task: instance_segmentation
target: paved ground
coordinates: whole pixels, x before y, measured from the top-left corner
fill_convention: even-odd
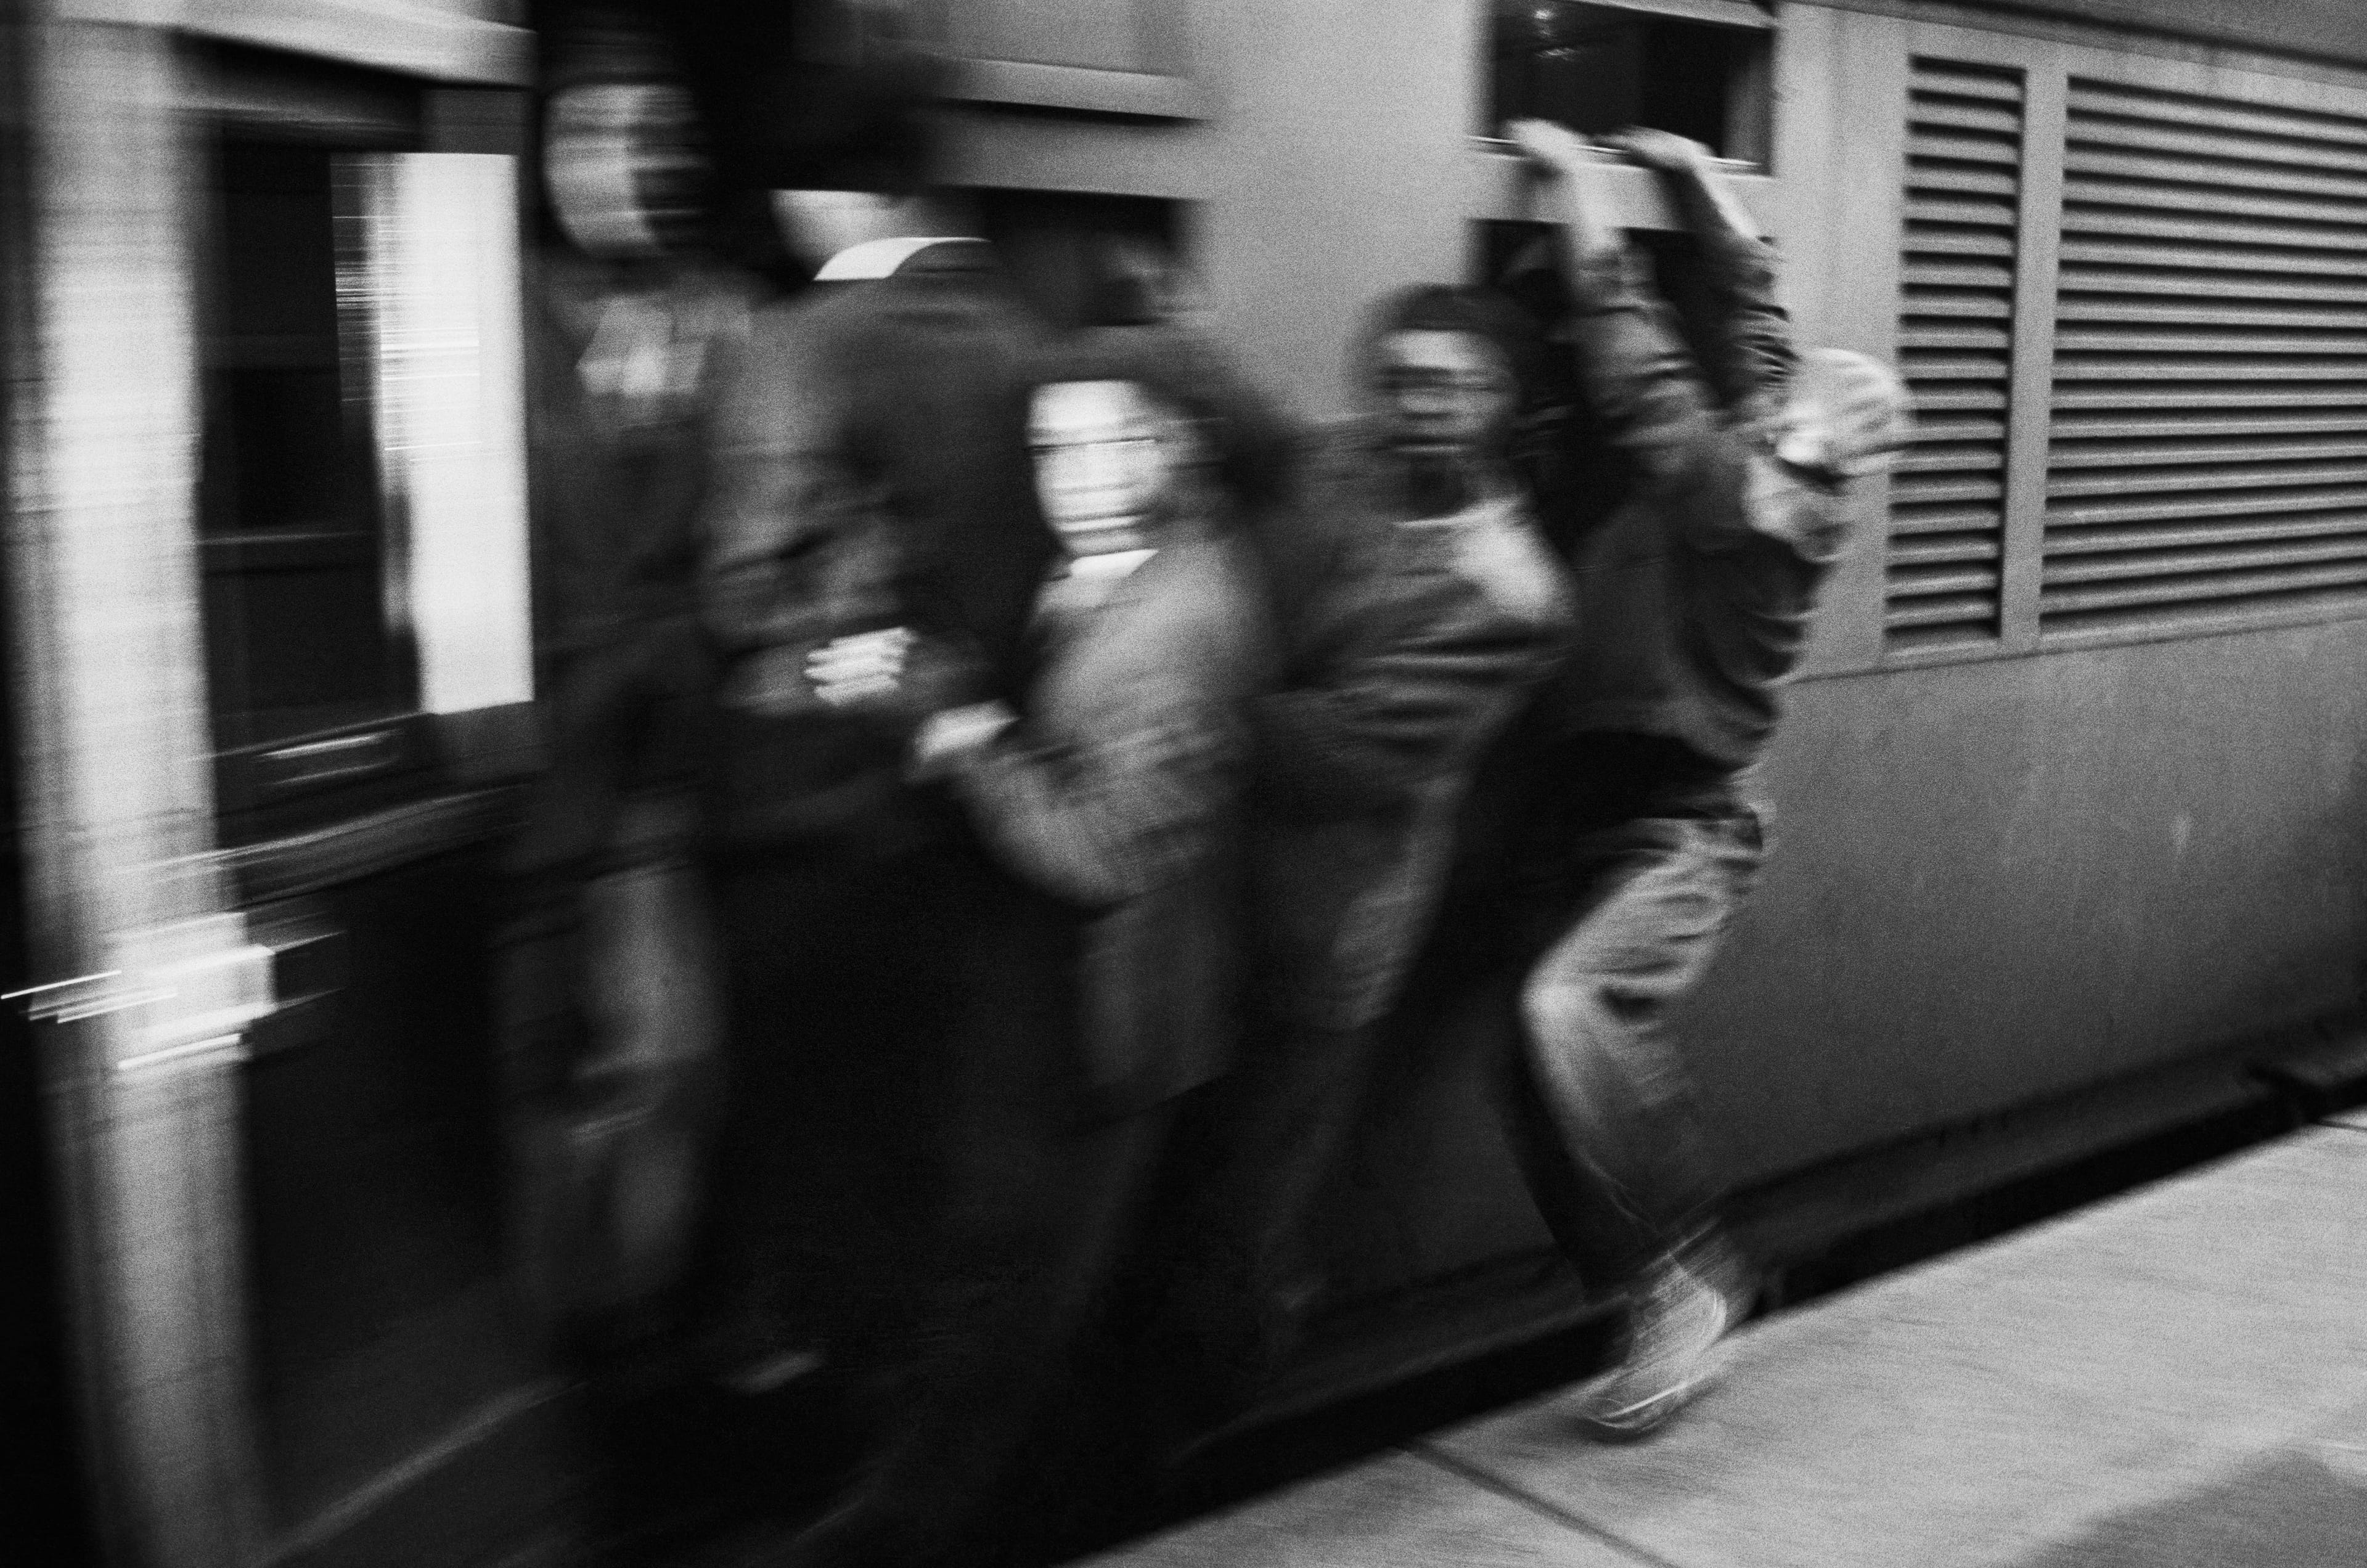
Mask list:
[[[1566,1393],[1482,1419],[1323,1479],[1095,1561],[1111,1568],[1480,1568],[1538,1563],[1600,1568],[2350,1568],[2367,1564],[2367,1111],[2279,1143],[1760,1324],[1739,1338],[1727,1381],[1659,1438],[1624,1449],[1591,1446],[1570,1431]]]

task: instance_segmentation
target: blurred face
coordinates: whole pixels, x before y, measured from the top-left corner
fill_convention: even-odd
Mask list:
[[[1374,347],[1371,367],[1372,390],[1390,446],[1405,456],[1444,462],[1475,456],[1493,440],[1514,410],[1512,381],[1492,347],[1467,333],[1451,331],[1410,330],[1386,334]]]
[[[659,82],[591,84],[568,89],[554,96],[548,113],[545,173],[561,224],[578,245],[592,254],[615,257],[648,255],[678,240],[697,217],[707,168],[691,99],[679,85]]]
[[[1056,383],[1040,389],[1032,402],[1029,435],[1042,511],[1072,556],[1147,547],[1146,523],[1169,488],[1173,460],[1172,434],[1138,388],[1123,380]]]

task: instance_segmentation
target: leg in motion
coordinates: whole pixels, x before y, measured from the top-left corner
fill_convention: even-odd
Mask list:
[[[1584,1269],[1630,1294],[1630,1314],[1619,1365],[1589,1402],[1588,1423],[1605,1437],[1649,1432],[1682,1406],[1715,1371],[1716,1343],[1745,1310],[1744,1271],[1715,1217],[1719,1187],[1705,1148],[1690,1071],[1666,1021],[1669,1010],[1698,983],[1750,880],[1760,853],[1756,821],[1742,818],[1640,820],[1599,836],[1589,857],[1603,866],[1583,911],[1529,971],[1519,999],[1521,1039],[1512,1121],[1534,1191],[1558,1240]]]

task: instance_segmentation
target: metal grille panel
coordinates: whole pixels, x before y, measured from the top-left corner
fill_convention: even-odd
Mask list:
[[[1917,405],[1916,440],[1894,476],[1885,598],[1885,642],[1893,649],[1994,641],[1999,633],[2006,465],[2024,103],[2021,73],[1918,58],[1909,79],[1898,362]]]
[[[2200,629],[2285,609],[2367,608],[2367,119],[2077,79],[2070,82],[2040,624],[2051,637],[2160,623]]]

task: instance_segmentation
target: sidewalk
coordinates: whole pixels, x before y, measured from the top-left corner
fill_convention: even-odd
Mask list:
[[[1599,1568],[2351,1568],[2367,1562],[2367,1111],[2354,1111],[2271,1145],[1766,1321],[1738,1337],[1727,1380],[1659,1438],[1624,1449],[1591,1445],[1570,1430],[1564,1393],[1441,1433],[1377,1460],[1094,1560],[1112,1568],[1482,1568],[1544,1563]]]

